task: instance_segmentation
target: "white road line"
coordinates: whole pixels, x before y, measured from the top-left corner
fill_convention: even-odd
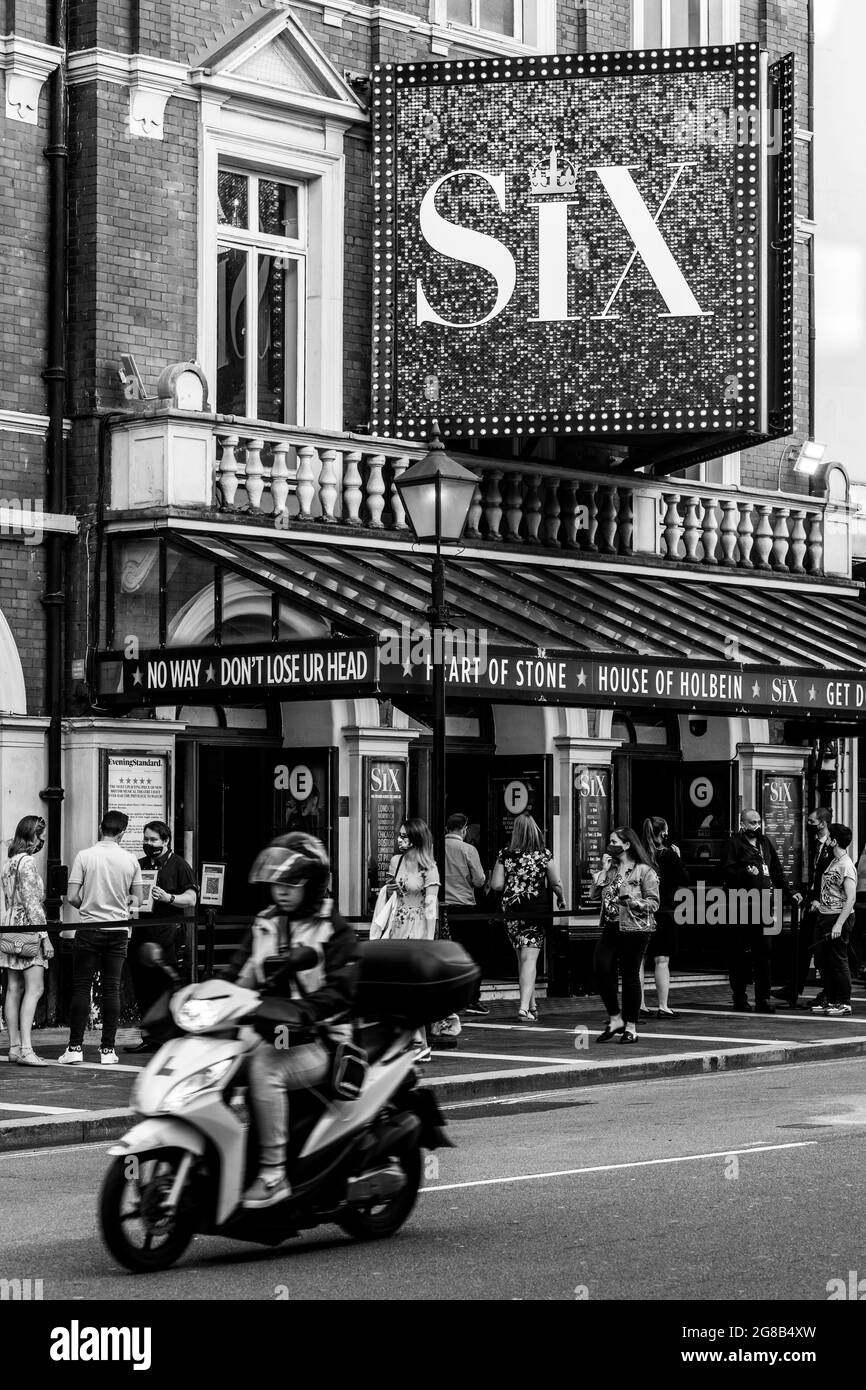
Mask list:
[[[651,1166],[657,1166],[737,1156],[756,1153],[781,1151],[817,1145],[819,1141],[797,1141],[775,1145],[763,1145],[746,1148],[733,1148],[716,1152],[633,1161],[617,1164],[601,1165],[539,1173],[469,1181],[460,1183],[428,1185],[421,1190],[428,1193],[492,1185],[496,1185],[588,1174],[618,1171]]]
[[[0,1104],[0,1111],[18,1111],[36,1114],[71,1114],[88,1113],[77,1107],[63,1107],[39,1106],[23,1104]]]
[[[775,1016],[779,1021],[805,1023],[824,1022],[836,1025],[841,1024],[861,1024],[865,1021],[862,1016],[852,1015],[837,1017],[829,1017],[823,1014],[815,1015],[797,1010],[790,1010],[780,1009]],[[718,1009],[700,1009],[684,1007],[679,1007],[677,1012],[683,1015],[690,1014],[719,1016],[722,1011]],[[754,1013],[749,1014],[724,1008],[724,1016],[734,1018],[754,1018]]]
[[[716,1043],[771,1045],[777,1045],[788,1040],[775,1038],[728,1037],[724,1036],[662,1033],[654,1029],[640,1028],[639,1037],[641,1042],[651,1041],[655,1039]],[[578,1034],[578,1030],[591,1034],[601,1032],[601,1025],[589,1027],[579,1024],[574,1027],[551,1027],[537,1028],[536,1031],[559,1032],[574,1036]],[[464,1024],[462,1028],[506,1028],[508,1025],[478,1024]],[[792,1047],[802,1045],[791,1042]],[[532,1031],[527,1025],[526,1031]]]
[[[548,1057],[537,1055],[525,1056],[513,1054],[493,1054],[477,1052],[468,1052],[461,1050],[453,1052],[447,1051],[443,1053],[434,1049],[435,1060],[454,1060],[458,1061],[464,1059],[513,1061],[536,1064],[559,1065],[574,1065],[577,1059],[573,1057]]]
[[[107,1074],[120,1072],[127,1073],[140,1073],[145,1068],[129,1064],[112,1063],[106,1064],[99,1062],[94,1063],[88,1062],[62,1063],[55,1059],[45,1059],[50,1066],[62,1066],[64,1071],[97,1071]]]

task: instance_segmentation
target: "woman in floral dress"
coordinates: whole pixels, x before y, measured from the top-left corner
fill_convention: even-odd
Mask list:
[[[27,816],[20,821],[9,847],[8,858],[0,876],[5,904],[4,926],[0,930],[4,933],[40,931],[40,948],[35,958],[29,958],[0,949],[0,969],[6,969],[5,1013],[10,1043],[8,1061],[34,1067],[48,1065],[32,1048],[31,1031],[36,1008],[44,988],[44,973],[54,953],[46,931],[38,930],[46,924],[43,883],[32,859],[43,847],[44,820],[38,816]]]
[[[398,851],[389,863],[389,880],[394,881],[397,899],[388,932],[389,939],[410,939],[431,940],[435,938],[438,915],[438,893],[440,877],[434,858],[432,836],[425,821],[414,817],[401,825],[397,839]],[[417,1061],[429,1061],[432,1055],[425,1031],[422,1027],[415,1035],[418,1048]]]
[[[546,848],[541,830],[529,812],[516,817],[510,845],[500,852],[491,879],[491,889],[502,892],[502,911],[505,915],[508,936],[517,953],[520,995],[518,1016],[522,1022],[537,1022],[535,991],[538,954],[544,943],[544,928],[541,920],[527,921],[508,914],[520,905],[535,913],[547,906],[549,890],[553,891],[560,908],[565,908],[560,876],[550,851]]]

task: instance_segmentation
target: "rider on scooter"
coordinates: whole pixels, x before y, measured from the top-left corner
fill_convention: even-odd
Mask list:
[[[265,961],[284,954],[294,947],[312,947],[320,958],[315,968],[284,975],[271,982],[270,992],[293,1002],[280,1005],[281,1026],[260,1029],[267,1040],[254,1052],[251,1062],[250,1098],[258,1129],[261,1155],[259,1176],[244,1195],[245,1208],[264,1208],[275,1204],[292,1195],[286,1175],[286,1152],[288,1136],[288,1092],[324,1084],[330,1077],[333,1060],[327,1044],[351,1039],[351,1009],[357,981],[357,937],[353,929],[332,910],[332,901],[325,898],[331,867],[323,844],[309,834],[294,832],[277,838],[260,854],[251,871],[250,882],[269,883],[274,904],[256,918],[250,934],[226,973],[241,986],[255,988],[266,983]]]

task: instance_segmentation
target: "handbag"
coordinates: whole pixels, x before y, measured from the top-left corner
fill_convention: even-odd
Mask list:
[[[370,940],[384,939],[388,937],[393,916],[396,909],[396,894],[394,881],[387,881],[379,891],[372,916],[369,936]],[[394,876],[395,881],[405,855],[401,855]]]
[[[16,929],[11,931],[3,930],[0,934],[0,952],[9,955],[14,955],[26,960],[34,960],[40,952],[42,935],[39,931],[20,931],[21,924],[16,921],[15,899],[18,891],[21,865],[21,857],[16,866],[15,878],[8,907],[8,920],[3,926]],[[23,911],[23,905],[19,903],[17,911]]]

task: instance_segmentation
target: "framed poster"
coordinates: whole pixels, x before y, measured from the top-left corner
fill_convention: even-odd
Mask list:
[[[217,907],[222,906],[226,871],[226,865],[222,863],[204,863],[201,869],[201,882],[200,905],[207,907]]]
[[[367,886],[367,907],[370,911],[380,888],[386,879],[390,860],[396,852],[397,832],[406,815],[408,760],[399,758],[379,758],[368,756],[363,759],[363,869]]]
[[[598,903],[590,900],[592,877],[601,867],[601,858],[610,833],[611,811],[611,768],[576,765],[573,769],[573,800],[572,805],[573,849],[572,890],[579,909],[597,909]]]
[[[804,802],[804,779],[802,773],[758,772],[758,801],[763,821],[764,831],[773,841],[778,853],[783,873],[788,881],[797,887],[803,880]]]
[[[100,803],[100,819],[109,809],[124,812],[129,818],[129,824],[123,839],[123,846],[138,858],[143,852],[143,828],[151,820],[162,820],[170,825],[170,754],[135,750],[125,751],[101,750]]]

